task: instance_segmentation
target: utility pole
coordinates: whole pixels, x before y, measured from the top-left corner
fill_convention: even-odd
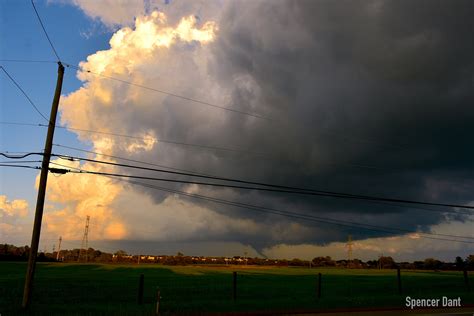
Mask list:
[[[56,258],[57,262],[59,260],[61,248],[62,237],[60,235],[59,239],[59,243],[58,250]]]
[[[40,236],[43,213],[49,165],[50,161],[57,114],[62,87],[64,72],[64,66],[58,61],[58,74],[56,87],[51,110],[50,117],[44,151],[39,184],[35,214],[28,264],[25,281],[22,305],[23,308],[27,308],[30,302],[32,290],[37,257]]]
[[[348,267],[352,265],[352,252],[353,248],[352,236],[350,235],[348,235],[348,241],[346,245],[348,249]]]

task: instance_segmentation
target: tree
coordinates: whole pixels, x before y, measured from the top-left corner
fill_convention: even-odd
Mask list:
[[[465,263],[463,259],[459,256],[457,256],[455,260],[455,264],[457,269],[459,270],[463,270],[465,266]]]
[[[379,263],[381,268],[386,269],[391,269],[396,267],[396,264],[394,260],[391,256],[381,256],[379,259]]]
[[[442,262],[433,258],[428,258],[424,260],[424,262],[423,267],[426,269],[433,270],[437,270],[441,268]]]
[[[469,255],[466,260],[466,267],[467,269],[472,270],[474,269],[474,255]]]
[[[127,254],[128,253],[123,250],[119,250],[114,253],[116,256],[126,256]]]
[[[335,265],[335,261],[329,256],[325,256],[327,257],[316,257],[312,260],[312,264],[315,266],[333,266]]]

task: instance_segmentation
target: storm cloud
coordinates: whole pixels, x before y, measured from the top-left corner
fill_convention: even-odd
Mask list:
[[[350,193],[461,204],[472,203],[474,151],[472,144],[474,109],[473,77],[474,63],[473,21],[474,5],[471,1],[397,1],[231,1],[222,3],[217,15],[215,2],[208,20],[192,17],[169,21],[157,12],[137,19],[134,27],[125,27],[115,33],[109,50],[91,55],[81,67],[111,76],[127,78],[133,82],[265,117],[261,119],[190,102],[79,72],[85,86],[62,100],[62,119],[68,126],[145,137],[152,142],[109,139],[79,132],[81,140],[92,142],[96,151],[203,173],[249,180]],[[170,194],[143,187],[126,185],[123,196],[131,189],[151,199],[146,209],[122,209],[117,213],[129,223],[137,223],[146,218],[151,225],[150,212],[153,202],[157,209],[178,207],[201,211],[199,230],[189,220],[189,213],[177,212],[167,228],[177,240],[239,241],[262,249],[276,244],[325,243],[342,240],[350,233],[358,239],[381,236],[377,233],[304,221],[181,197],[186,203],[173,202]],[[290,211],[412,230],[429,230],[430,226],[452,220],[446,213],[346,200],[165,184],[169,188]],[[187,143],[240,149],[236,152],[164,144],[160,139]],[[155,40],[164,34],[174,34],[167,46]],[[162,30],[149,37],[141,37],[147,27]],[[151,239],[165,229],[160,224],[160,228],[145,237]],[[130,239],[141,235],[130,226]],[[179,23],[185,23],[191,31],[180,31]],[[151,173],[134,171],[133,174],[147,175]],[[455,220],[468,220],[459,214]]]

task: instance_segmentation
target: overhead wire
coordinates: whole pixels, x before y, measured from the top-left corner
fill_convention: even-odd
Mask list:
[[[53,146],[57,146],[56,147],[69,149],[81,152],[93,154],[105,157],[112,158],[125,161],[133,162],[146,165],[154,166],[167,169],[185,172],[187,172],[191,174],[202,175],[210,175],[204,173],[196,172],[178,168],[171,167],[160,164],[152,163],[133,159],[121,157],[115,155],[111,155],[98,152],[94,151],[87,150],[70,146],[68,146],[60,144],[53,144]]]
[[[354,222],[330,218],[318,217],[311,215],[285,211],[259,206],[238,202],[229,201],[212,197],[200,195],[172,189],[160,187],[134,181],[125,181],[130,183],[144,186],[174,193],[185,195],[191,197],[199,198],[214,202],[228,205],[241,207],[278,215],[302,219],[324,223],[333,225],[379,232],[394,234],[395,231],[416,234],[420,237],[437,240],[467,243],[474,243],[466,240],[439,238],[435,237],[431,237],[431,235],[467,239],[474,239],[474,237],[446,234],[421,232],[391,227],[387,227]],[[15,167],[35,169],[41,169],[41,167],[9,165],[0,164],[0,166],[11,167]],[[64,167],[69,167],[52,162],[50,163],[52,164]],[[83,169],[76,168],[72,168],[81,171]]]
[[[56,143],[52,145],[61,148],[70,149],[76,151],[93,154],[97,155],[116,159],[131,162],[163,168],[173,170],[185,172],[198,175],[213,176],[215,176],[208,173],[207,173],[192,171],[185,169],[172,167],[161,164],[152,163],[139,160],[122,157],[115,155],[111,155],[105,154],[98,152],[79,148],[60,144]]]
[[[214,150],[243,153],[252,155],[263,156],[265,155],[265,153],[257,152],[252,151],[243,149],[209,145],[197,144],[161,139],[156,139],[157,142],[165,143],[169,144],[199,148],[203,149]],[[78,131],[97,134],[107,135],[126,138],[141,140],[147,140],[147,137],[142,137],[123,134],[118,133],[98,131],[92,130],[75,128],[67,126],[60,125],[56,125],[56,128],[67,129],[67,130]],[[30,123],[14,122],[0,121],[0,124],[7,125],[27,126],[42,127],[47,127],[49,126],[44,124],[38,123]]]
[[[20,165],[14,165],[1,163],[0,166],[0,167],[4,167],[21,168],[36,169],[38,170],[42,168],[37,166]]]
[[[273,119],[263,116],[252,113],[242,111],[229,108],[203,101],[187,97],[170,92],[139,84],[135,83],[122,79],[106,75],[76,66],[69,63],[63,63],[68,67],[72,68],[99,76],[108,79],[113,80],[130,85],[153,91],[168,95],[190,101],[195,102],[214,107],[235,112],[242,114],[251,116],[255,117],[269,121],[274,121]],[[383,144],[378,143],[371,140],[363,139],[359,139],[358,142],[372,143],[376,143],[385,147],[389,146],[392,148],[403,149],[403,146],[390,144],[385,143]],[[341,138],[343,139],[350,140],[351,138],[353,139],[356,137],[350,136],[345,136]],[[329,131],[325,132],[332,134],[337,135],[339,134]]]
[[[81,152],[89,153],[97,155],[116,159],[126,161],[153,166],[189,173],[195,175],[213,176],[214,175],[204,173],[191,171],[183,169],[170,167],[164,165],[151,163],[133,159],[126,158],[114,155],[103,154],[103,153],[87,150],[69,146],[58,144],[53,144],[53,146],[69,149]],[[448,213],[452,213],[468,215],[472,214],[471,212],[462,210],[440,209],[435,209],[427,208],[419,206],[412,206],[400,205],[384,202],[368,201],[372,204],[376,204],[393,207],[400,207],[404,208],[420,210],[434,212]]]
[[[26,126],[32,126],[36,127],[41,126],[37,123],[30,123],[14,122],[0,121],[0,124],[5,125],[9,125]]]
[[[280,215],[294,215],[304,219],[312,219],[320,221],[331,221],[354,225],[358,225],[357,228],[361,228],[358,226],[365,226],[377,229],[378,232],[382,231],[393,233],[393,231],[417,234],[424,234],[448,237],[470,239],[474,240],[474,237],[470,236],[466,236],[447,234],[435,233],[419,232],[395,227],[391,227],[361,223],[350,221],[318,216],[291,211],[291,212],[261,206],[257,206],[250,204],[232,201],[228,201],[228,200],[191,193],[174,189],[166,188],[139,182],[127,180],[120,180],[122,181],[155,189],[192,197],[206,200],[228,205],[236,206],[249,209],[271,211],[281,213]]]
[[[210,150],[216,150],[232,152],[238,152],[250,155],[258,156],[259,158],[264,159],[280,161],[286,161],[275,158],[269,157],[266,153],[262,152],[258,152],[237,148],[233,148],[218,146],[214,146],[199,144],[195,144],[183,142],[160,139],[155,139],[159,143],[163,143],[194,148]],[[79,131],[96,134],[108,135],[117,137],[121,137],[146,141],[147,139],[146,137],[142,137],[129,135],[110,132],[106,132],[83,129],[68,127],[69,126],[56,125],[57,128],[65,129],[75,131]],[[383,170],[383,168],[375,166],[366,165],[349,163],[328,163],[326,162],[322,164],[329,165],[344,165],[352,167],[365,169],[376,170]],[[29,126],[40,127],[47,127],[49,126],[44,124],[38,123],[33,123],[11,122],[0,121],[0,124],[7,125]],[[172,169],[174,168],[168,167]]]
[[[179,194],[202,199],[228,205],[241,207],[254,210],[283,216],[296,218],[319,222],[340,226],[362,229],[372,231],[383,232],[393,234],[399,232],[411,233],[421,235],[419,237],[437,240],[452,241],[464,243],[474,243],[473,241],[432,237],[430,235],[437,236],[468,239],[474,239],[474,237],[466,236],[443,234],[418,232],[399,228],[379,226],[336,219],[322,217],[300,213],[285,211],[238,202],[232,201],[196,194],[186,192],[167,188],[160,187],[139,182],[127,180],[120,180],[127,182],[148,187]],[[72,173],[83,173],[84,170],[80,168],[66,166],[64,165],[52,162],[52,164],[63,167],[70,168]],[[102,174],[101,175],[111,178],[108,174]],[[74,169],[77,172],[73,172]]]
[[[33,0],[31,0],[31,3],[36,14],[38,20],[48,41],[54,53],[57,58],[58,62],[62,61],[61,60],[50,38],[48,34],[40,16],[35,5]]]
[[[184,172],[194,175],[201,175],[205,176],[216,177],[214,175],[177,168],[167,166],[153,163],[146,162],[138,160],[126,158],[114,155],[109,155],[97,152],[59,144],[53,144],[53,146],[64,148],[97,155],[116,159],[121,160],[133,162],[173,170]],[[420,206],[392,204],[392,203],[376,201],[365,201],[371,204],[376,204],[386,206],[426,211],[433,212],[444,213],[448,213],[468,215],[473,214],[469,210],[465,210],[439,209],[428,208]],[[68,156],[63,154],[56,154],[59,156]]]
[[[360,138],[356,138],[352,136],[341,136],[340,134],[330,131],[326,130],[325,133],[331,134],[341,138],[348,141],[353,141],[367,143],[373,143],[387,147],[395,148],[400,149],[404,149],[404,147],[400,145],[389,144],[385,143],[381,144],[377,142],[370,140]],[[125,80],[112,77],[86,70],[68,63],[62,63],[67,66],[78,70],[82,70],[95,75],[104,77],[109,79],[116,80],[127,83],[139,86],[143,88],[150,89],[154,88],[147,87],[137,84],[132,83]],[[10,60],[6,59],[2,61],[23,62],[32,62],[55,63],[51,61],[33,60]],[[379,168],[372,166],[358,165],[358,166],[362,168],[375,169],[379,169]],[[90,132],[92,131],[82,130],[86,132]],[[171,95],[179,97],[173,94]],[[125,136],[123,135],[117,135],[120,136]],[[208,105],[210,104],[205,103]]]
[[[39,160],[22,160],[20,161],[0,161],[0,163],[5,164],[11,164],[28,163],[40,163],[43,161]]]
[[[39,115],[49,123],[49,120],[38,108],[28,95],[18,83],[7,71],[3,66],[0,66],[0,68],[14,84],[21,92],[24,95],[31,105]]]
[[[66,148],[84,152],[89,153],[100,155],[117,159],[122,160],[134,162],[142,164],[151,165],[183,172],[184,175],[195,176],[218,177],[208,174],[202,173],[175,168],[157,164],[150,163],[132,159],[129,159],[113,155],[104,154],[97,152],[85,150],[69,146],[66,146],[58,144],[53,144],[54,146]],[[440,209],[436,209],[426,208],[419,206],[411,206],[399,205],[385,202],[369,201],[372,204],[378,204],[386,206],[395,207],[403,207],[405,208],[421,210],[433,212],[452,213],[468,215],[472,214],[471,212],[462,210]],[[84,158],[80,157],[71,156],[63,154],[53,154],[53,156],[69,160],[84,160]],[[29,153],[32,154],[36,154],[40,155],[43,153]],[[229,179],[229,181],[235,180],[228,178],[221,178],[224,179]],[[159,171],[156,169],[150,169],[154,171]],[[287,188],[293,188],[292,186]]]
[[[43,153],[39,152],[30,152],[18,155],[12,155],[8,153],[0,152],[0,155],[6,157],[4,158],[13,159],[22,159],[32,155],[43,155]]]
[[[0,62],[6,62],[23,63],[57,63],[57,61],[38,60],[33,60],[19,59],[0,59]]]
[[[271,119],[261,115],[231,108],[192,98],[181,95],[171,92],[143,85],[129,81],[106,75],[86,69],[79,67],[73,65],[69,63],[64,63],[66,66],[98,76],[111,80],[117,81],[126,84],[148,90],[156,92],[177,98],[212,107],[217,108],[228,111],[243,115],[245,115],[261,119],[270,121]]]
[[[243,153],[257,155],[265,155],[264,153],[252,152],[252,151],[234,148],[225,147],[217,146],[213,146],[198,144],[194,144],[176,141],[160,139],[156,139],[157,142],[172,144],[177,145],[194,147],[206,149],[226,151]],[[108,132],[97,131],[84,129],[74,128],[66,126],[61,126],[61,125],[56,127],[71,130],[91,133],[108,135],[121,137],[142,140],[146,140],[146,137],[142,137],[134,136],[123,134]],[[42,124],[38,124],[38,126],[47,127],[47,125]]]
[[[308,195],[321,196],[336,198],[391,202],[406,204],[417,204],[448,207],[468,209],[474,209],[474,206],[431,202],[399,199],[371,196],[350,194],[337,192],[318,190],[312,189],[278,185],[268,183],[248,181],[237,179],[218,177],[174,171],[121,164],[93,159],[53,153],[51,156],[70,160],[79,160],[104,164],[138,169],[173,174],[177,175],[203,178],[221,181],[233,182],[256,185],[266,187],[252,187],[211,182],[205,182],[185,180],[131,175],[85,170],[81,170],[80,173],[103,175],[136,179],[150,180],[177,183],[203,185],[209,186],[250,190],[285,193]],[[0,155],[12,159],[21,159],[31,155],[43,155],[43,153],[29,153],[21,155],[11,155],[0,152]],[[77,171],[67,170],[70,172],[75,172]]]
[[[229,178],[193,174],[182,172],[136,166],[92,159],[66,155],[51,154],[54,156],[76,159],[103,164],[157,172],[208,179],[221,181],[225,181],[253,185],[268,187],[266,188],[241,186],[218,183],[213,183],[194,181],[171,179],[158,178],[111,173],[108,175],[119,177],[123,177],[179,183],[203,185],[241,189],[254,190],[259,190],[272,192],[291,193],[309,195],[325,196],[350,199],[354,199],[369,200],[410,204],[415,204],[459,208],[474,209],[474,206],[444,203],[439,203],[423,201],[381,197],[368,195],[352,194],[307,188],[279,185],[268,183]],[[101,172],[86,171],[99,174]]]

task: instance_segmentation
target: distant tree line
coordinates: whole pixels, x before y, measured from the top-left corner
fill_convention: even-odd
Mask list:
[[[382,269],[393,269],[398,268],[405,269],[428,270],[474,270],[474,255],[470,255],[465,259],[458,256],[453,262],[445,262],[432,258],[428,258],[422,261],[406,262],[395,262],[393,258],[389,256],[382,256],[375,260],[363,261],[358,259],[348,260],[334,260],[329,256],[321,257],[316,257],[311,260],[303,260],[295,258],[291,260],[281,259],[273,259],[254,257],[242,257],[238,256],[230,257],[221,257],[187,256],[179,252],[175,255],[131,255],[122,250],[112,253],[108,253],[90,248],[81,252],[81,249],[61,250],[58,256],[58,252],[39,252],[37,261],[50,262],[58,261],[65,262],[117,263],[151,264],[176,265],[208,264],[229,265],[291,266],[300,267],[332,267]],[[18,247],[8,244],[0,244],[0,261],[27,261],[30,250],[28,246]]]

